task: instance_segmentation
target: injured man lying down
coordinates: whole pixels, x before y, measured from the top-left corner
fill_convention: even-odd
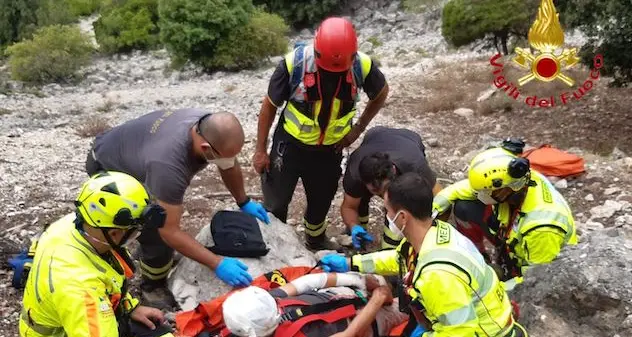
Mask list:
[[[230,295],[223,304],[223,316],[226,327],[232,335],[242,337],[257,337],[278,336],[289,337],[303,335],[307,337],[347,337],[356,336],[369,337],[388,336],[391,330],[407,321],[408,316],[398,310],[397,299],[393,299],[391,290],[383,276],[348,273],[324,273],[308,274],[282,286],[268,291],[254,286],[237,291]]]

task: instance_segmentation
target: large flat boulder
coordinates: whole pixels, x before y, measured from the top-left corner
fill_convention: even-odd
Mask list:
[[[317,261],[315,255],[306,249],[293,227],[282,222],[270,214],[270,225],[259,222],[263,237],[270,250],[266,256],[259,258],[238,258],[248,266],[248,270],[253,278],[277,268],[288,266],[314,266]],[[186,257],[182,257],[170,274],[168,280],[168,286],[183,310],[190,310],[195,308],[199,302],[207,301],[225,293],[232,289],[231,287],[220,280],[213,271]],[[212,246],[214,243],[211,235],[210,226],[205,226],[195,238],[205,246]]]
[[[626,232],[616,227],[587,234],[577,246],[565,248],[559,258],[548,265],[538,266],[527,271],[524,283],[516,287],[510,295],[519,302],[521,309],[520,322],[524,324],[531,336],[553,337],[588,336],[597,337],[632,336],[632,241],[626,239]]]

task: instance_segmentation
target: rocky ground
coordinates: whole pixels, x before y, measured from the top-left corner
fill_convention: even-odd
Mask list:
[[[430,163],[445,184],[464,178],[466,166],[475,153],[486,146],[508,136],[521,136],[532,146],[548,143],[581,155],[586,161],[586,174],[574,179],[555,182],[572,206],[582,239],[594,231],[615,227],[632,234],[632,148],[631,89],[608,89],[606,79],[600,79],[582,100],[551,108],[531,108],[523,103],[506,98],[504,93],[490,91],[493,76],[489,60],[494,52],[468,48],[454,51],[447,47],[440,35],[437,10],[421,14],[405,14],[395,6],[376,1],[366,6],[355,5],[354,19],[358,24],[362,48],[379,60],[391,87],[391,94],[386,106],[371,124],[404,127],[418,131],[426,141]],[[259,106],[277,58],[261,69],[234,73],[203,74],[194,69],[168,71],[168,58],[164,50],[98,59],[86,70],[83,82],[76,86],[51,85],[40,88],[29,88],[10,81],[0,93],[0,204],[0,266],[5,267],[6,253],[26,244],[38,228],[70,210],[80,184],[86,177],[83,166],[91,138],[100,131],[153,110],[163,108],[200,107],[214,111],[227,110],[239,115],[247,136],[247,142],[240,158],[244,170],[246,189],[253,196],[260,195],[259,180],[250,165]],[[214,169],[207,169],[195,178],[187,193],[184,225],[192,235],[208,224],[214,211],[235,206]],[[0,336],[15,336],[21,293],[10,287],[11,272],[0,269]],[[520,91],[544,97],[570,90],[554,84],[531,83]],[[338,210],[342,199],[340,189],[330,211],[328,233],[333,237],[343,232]],[[304,196],[300,185],[291,206],[290,222],[300,232]],[[373,200],[372,232],[377,233],[382,220],[378,200]],[[585,69],[569,73],[582,82],[588,77]],[[293,39],[309,39],[311,32],[304,30]],[[518,72],[507,69],[507,77],[515,80]],[[337,236],[338,241],[348,241],[344,236]]]

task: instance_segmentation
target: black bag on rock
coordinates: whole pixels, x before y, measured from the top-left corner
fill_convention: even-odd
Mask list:
[[[263,239],[262,234],[257,221],[254,217],[239,211],[227,211],[223,210],[217,212],[213,217],[211,221],[211,233],[215,245],[207,248],[214,253],[219,255],[233,257],[258,257],[265,256],[269,251]]]

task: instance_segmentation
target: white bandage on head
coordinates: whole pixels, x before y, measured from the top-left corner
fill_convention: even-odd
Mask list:
[[[265,290],[255,286],[251,286],[231,294],[223,303],[223,316],[224,322],[232,334],[242,337],[265,337],[273,334],[279,324],[280,314],[275,299]]]

